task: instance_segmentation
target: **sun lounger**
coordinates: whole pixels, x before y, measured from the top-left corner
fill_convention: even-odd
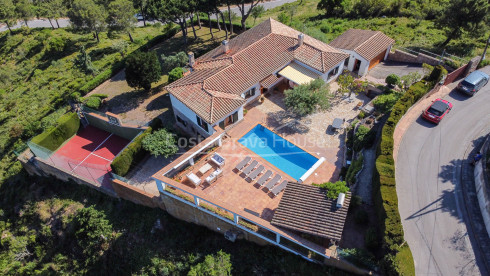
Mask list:
[[[259,163],[255,160],[253,160],[251,164],[242,171],[245,175],[248,175],[258,164]]]
[[[201,183],[201,179],[193,173],[192,172],[188,174],[187,173],[187,177],[196,187],[200,185]]]
[[[251,157],[246,157],[234,168],[239,171],[243,169],[251,160]]]
[[[282,183],[274,187],[271,191],[274,196],[276,196],[286,188],[288,181],[286,180],[285,179]]]
[[[256,180],[254,179],[258,177],[257,176],[263,172],[264,168],[263,164],[262,166],[261,164],[260,166],[249,174],[248,177],[251,181]]]
[[[282,178],[283,177],[277,174],[264,186],[269,190],[271,190],[273,186],[277,184]]]
[[[272,175],[273,174],[272,171],[268,170],[267,172],[262,175],[256,183],[261,186],[265,185],[264,184]]]

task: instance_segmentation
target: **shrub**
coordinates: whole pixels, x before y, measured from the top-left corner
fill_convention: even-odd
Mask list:
[[[284,24],[288,24],[290,20],[290,18],[287,13],[283,12],[281,12],[278,16],[278,21]]]
[[[385,82],[392,87],[394,87],[394,86],[399,84],[400,82],[400,77],[398,75],[394,74],[391,74],[386,77]]]
[[[354,135],[353,147],[355,151],[359,151],[363,148],[366,147],[371,146],[374,141],[375,137],[375,132],[370,129],[364,126],[365,125],[360,125],[357,129]]]
[[[445,74],[446,76],[448,72],[447,71],[442,65],[435,66],[431,73],[427,79],[427,81],[435,83],[437,83],[442,79]]]
[[[356,223],[357,224],[362,225],[366,225],[369,221],[368,213],[364,210],[362,209],[360,209],[356,211],[354,219]]]
[[[88,261],[91,262],[98,260],[99,253],[103,247],[103,244],[111,240],[112,236],[112,226],[106,218],[105,214],[101,211],[96,210],[92,205],[90,207],[81,209],[78,211],[73,220],[73,229],[75,229],[75,239],[78,245],[82,250]]]
[[[188,276],[215,275],[224,276],[231,275],[232,267],[230,258],[230,254],[227,254],[221,250],[215,255],[207,255],[204,261],[196,265],[192,266],[188,273]]]
[[[101,103],[101,99],[98,97],[90,97],[86,100],[85,105],[88,107],[96,110],[100,107]]]
[[[74,92],[70,94],[70,99],[76,102],[80,102],[80,100],[81,94],[78,92]]]
[[[169,132],[165,129],[161,129],[146,136],[142,141],[142,145],[145,150],[149,152],[156,157],[162,155],[167,158],[177,153],[178,149],[176,143],[176,139],[175,134]]]
[[[486,59],[484,60],[480,60],[482,61],[478,64],[477,69],[483,68],[484,67],[490,65],[490,59]]]
[[[346,176],[346,180],[350,185],[354,184],[356,180],[356,176],[358,172],[362,169],[363,161],[363,157],[361,154],[357,159],[353,161],[351,165],[349,167]]]
[[[339,181],[335,182],[328,182],[321,184],[312,184],[316,186],[327,190],[326,194],[328,198],[335,199],[338,197],[339,193],[345,193],[349,191],[350,190],[347,186],[345,181]]]
[[[55,126],[40,134],[34,137],[31,141],[33,143],[43,147],[49,150],[54,151],[60,146],[68,139],[72,137],[78,130],[80,123],[80,119],[76,113],[67,113],[58,119]]]
[[[285,90],[285,97],[284,101],[287,108],[293,112],[300,116],[305,116],[313,113],[319,110],[327,110],[330,106],[330,94],[327,87],[325,83],[322,79],[317,79],[307,84],[297,86],[292,89]]]
[[[357,118],[361,120],[364,119],[366,115],[364,111],[360,111],[360,112],[357,117],[359,117]]]
[[[171,83],[183,77],[183,69],[181,67],[177,67],[173,69],[169,72],[168,79],[168,83]]]
[[[394,105],[397,101],[399,99],[400,95],[399,93],[391,93],[389,94],[383,94],[378,96],[373,102],[373,104],[376,109],[377,110],[382,113],[386,113],[390,112]]]
[[[101,99],[105,99],[109,96],[106,94],[101,94],[93,93],[95,94],[91,94],[90,97],[96,97]]]
[[[161,67],[155,51],[145,52],[137,51],[128,56],[126,60],[126,80],[129,86],[135,88],[141,88],[145,90],[151,89],[151,84],[158,81],[161,76]]]
[[[182,51],[183,52],[180,52],[175,55],[169,56],[161,55],[162,65],[162,72],[165,73],[169,72],[173,69],[177,67],[181,67],[185,66],[188,62],[188,57],[186,53]]]
[[[133,140],[113,161],[111,164],[112,171],[116,174],[120,176],[124,176],[130,171],[131,165],[139,161],[143,157],[145,152],[142,149],[142,141],[147,135],[151,133],[152,129],[150,126],[149,128],[135,138]]]
[[[374,256],[366,250],[357,248],[353,248],[349,249],[343,249],[339,251],[339,255],[343,258],[356,265],[367,268],[373,270],[374,270],[376,266],[376,262]]]

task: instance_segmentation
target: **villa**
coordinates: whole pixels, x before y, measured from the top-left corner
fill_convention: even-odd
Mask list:
[[[246,235],[250,239],[265,241],[312,260],[324,261],[336,255],[336,247],[340,242],[351,196],[349,192],[339,195],[338,199],[327,198],[325,190],[310,184],[328,182],[332,177],[337,150],[327,163],[324,147],[300,146],[275,133],[285,125],[270,123],[270,111],[275,108],[282,110],[284,90],[322,78],[327,83],[335,79],[342,71],[349,55],[272,19],[268,19],[257,26],[228,41],[197,59],[189,52],[189,74],[165,87],[169,92],[177,126],[190,133],[205,139],[153,175],[162,201],[166,202],[167,212],[179,218],[207,226],[233,240],[238,235]],[[325,140],[325,131],[323,127],[313,128]],[[296,142],[313,135],[305,133]],[[263,104],[256,101],[264,94]],[[349,103],[350,113],[355,103]]]
[[[268,19],[257,26],[229,41],[223,41],[222,45],[195,60],[193,53],[189,53],[190,74],[165,87],[169,91],[176,120],[181,128],[193,134],[207,137],[215,133],[214,126],[224,129],[243,119],[243,107],[257,99],[260,95],[276,89],[284,90],[299,84],[309,83],[312,79],[321,78],[327,83],[336,78],[342,71],[344,63],[349,55],[322,42],[289,27],[272,19]]]

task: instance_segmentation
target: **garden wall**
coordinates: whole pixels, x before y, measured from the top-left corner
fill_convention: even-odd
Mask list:
[[[420,53],[418,53],[418,55],[411,54],[407,52],[401,50],[395,49],[395,51],[388,54],[387,60],[406,63],[416,63],[421,64],[425,63],[434,66],[439,64],[439,60],[430,56]]]
[[[132,140],[141,132],[147,129],[147,127],[142,127],[127,125],[119,125],[111,124],[108,118],[97,114],[88,112],[84,112],[84,115],[88,122],[95,127],[109,132],[124,138],[128,140]]]
[[[165,210],[165,205],[160,203],[159,197],[152,194],[146,192],[138,188],[116,179],[112,179],[112,186],[117,196],[121,198],[132,202],[136,204],[146,206],[152,208],[158,207]]]

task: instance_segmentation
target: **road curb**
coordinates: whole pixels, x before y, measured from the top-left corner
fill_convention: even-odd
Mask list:
[[[467,145],[461,164],[460,172],[461,180],[461,187],[464,210],[468,216],[463,216],[468,218],[467,228],[473,237],[480,254],[474,256],[482,259],[486,271],[483,271],[482,275],[489,275],[490,271],[490,241],[488,237],[481,213],[474,183],[474,170],[467,159],[473,154],[482,146],[483,141],[473,148],[471,144]],[[478,137],[486,130],[482,130],[477,137]]]

